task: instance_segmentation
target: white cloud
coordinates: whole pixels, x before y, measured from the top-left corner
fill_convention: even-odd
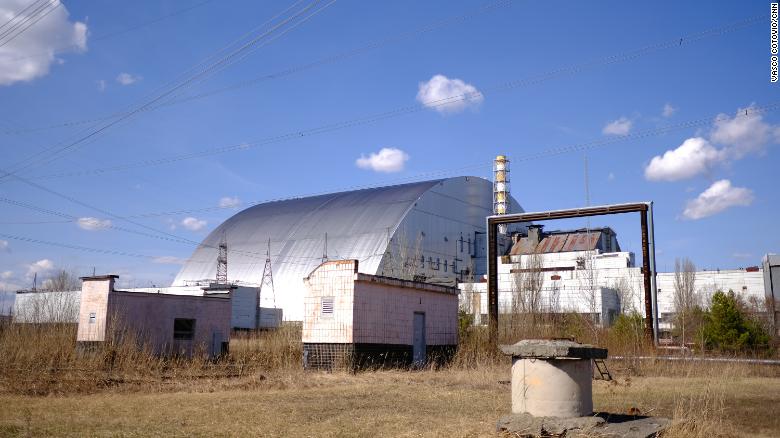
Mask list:
[[[138,75],[133,75],[129,73],[123,72],[116,77],[116,81],[120,84],[125,86],[134,84],[142,79],[142,77]]]
[[[418,92],[416,98],[418,102],[441,113],[454,113],[462,111],[469,107],[474,107],[479,105],[484,99],[483,95],[473,85],[465,83],[462,79],[450,79],[443,75],[439,74],[434,76],[427,82],[420,82],[418,86]]]
[[[82,217],[77,220],[77,223],[80,228],[91,231],[104,229],[110,227],[113,223],[107,219],[102,220],[97,218],[91,217]]]
[[[725,146],[730,156],[735,159],[739,159],[750,153],[761,152],[768,143],[778,141],[777,134],[778,127],[774,127],[763,121],[763,115],[752,105],[746,108],[738,109],[734,118],[722,113],[716,117],[710,138],[713,143]]]
[[[615,180],[615,174],[612,172],[610,172],[607,178],[610,182]]]
[[[0,252],[4,252],[9,250],[10,246],[8,241],[4,240],[0,240]]]
[[[87,27],[85,23],[69,21],[69,14],[65,5],[61,4],[47,15],[21,33],[7,44],[0,48],[0,85],[9,85],[22,81],[29,81],[47,75],[53,62],[63,63],[55,56],[60,53],[71,52],[83,52],[87,50]],[[30,4],[30,0],[5,0],[0,2],[0,23],[5,23],[15,17],[17,12],[23,9]],[[13,22],[18,23],[27,17],[23,16]],[[3,29],[10,29],[10,25]]]
[[[733,259],[734,258],[741,259],[748,259],[753,258],[753,255],[750,253],[736,252],[732,254]]]
[[[747,206],[752,203],[754,196],[750,189],[739,187],[733,187],[730,181],[723,179],[715,182],[695,199],[688,201],[686,208],[683,212],[683,216],[688,219],[695,220],[707,217],[721,212],[729,208],[737,206]]]
[[[97,81],[97,86],[99,91],[101,92],[105,91],[107,84],[105,80],[102,79]]]
[[[32,278],[37,273],[39,278],[42,278],[46,274],[54,270],[54,264],[51,260],[47,259],[41,259],[31,264],[27,265],[28,270],[27,275],[28,278]]]
[[[603,134],[608,135],[628,135],[632,127],[633,122],[625,117],[621,117],[618,119],[613,121],[606,124],[602,130]]]
[[[689,138],[678,147],[653,158],[645,170],[645,176],[648,180],[661,181],[674,181],[693,177],[708,171],[716,165],[738,160],[751,153],[761,153],[768,144],[780,142],[780,126],[773,126],[763,121],[763,116],[752,104],[749,108],[740,108],[733,118],[723,114],[716,117],[708,139],[701,137]],[[721,145],[720,149],[714,145]]]
[[[5,271],[1,273],[0,274],[0,279],[7,280],[13,277],[13,272],[9,270],[10,271]]]
[[[652,181],[675,181],[689,178],[705,172],[724,158],[723,153],[709,143],[706,139],[698,137],[688,139],[675,149],[667,151],[661,156],[654,157],[645,169],[645,178]]]
[[[153,258],[153,263],[162,264],[182,265],[187,261],[181,258],[173,256],[161,256]]]
[[[237,197],[223,197],[219,200],[219,204],[218,204],[220,208],[232,208],[237,207],[241,204],[241,200]]]
[[[673,107],[671,104],[667,103],[663,106],[662,112],[662,116],[666,118],[671,117],[677,110],[677,108]]]
[[[370,154],[367,158],[364,154],[356,160],[356,164],[359,168],[388,173],[402,171],[406,162],[411,157],[405,152],[396,148],[382,148],[379,152]]]
[[[191,231],[196,231],[200,230],[208,224],[205,220],[201,220],[194,217],[187,217],[181,221],[181,225],[187,229]]]

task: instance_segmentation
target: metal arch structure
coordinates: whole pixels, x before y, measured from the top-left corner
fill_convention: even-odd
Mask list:
[[[487,275],[489,334],[491,343],[496,344],[498,331],[498,276],[497,271],[498,245],[497,239],[499,225],[536,221],[575,218],[632,213],[639,212],[640,218],[643,264],[642,268],[645,294],[645,334],[650,340],[657,344],[658,334],[658,316],[653,215],[653,202],[638,202],[634,203],[615,204],[571,209],[487,216],[486,223],[488,238]]]

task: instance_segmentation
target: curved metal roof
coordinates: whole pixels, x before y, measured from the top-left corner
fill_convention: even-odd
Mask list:
[[[387,244],[388,239],[420,196],[443,180],[433,180],[400,185],[359,190],[265,203],[248,208],[231,217],[208,235],[174,279],[173,286],[181,286],[190,282],[216,278],[217,247],[224,233],[228,246],[228,280],[259,285],[262,280],[269,237],[274,279],[293,278],[299,281],[321,263],[326,250],[326,232],[327,236],[327,255],[331,258],[359,259],[361,272],[375,273]]]

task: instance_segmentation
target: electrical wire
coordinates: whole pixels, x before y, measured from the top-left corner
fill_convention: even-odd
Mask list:
[[[0,177],[0,181],[40,163],[50,163],[83,143],[100,134],[117,124],[143,111],[158,102],[162,102],[177,92],[242,60],[265,39],[269,41],[260,45],[261,47],[293,29],[313,16],[333,4],[336,0],[331,0],[319,9],[312,10],[321,0],[315,0],[301,9],[284,18],[264,32],[251,38],[247,41],[242,41],[236,44],[238,47],[230,51],[219,59],[202,68],[195,67],[196,73],[189,75],[184,79],[165,89],[156,96],[142,104],[124,113],[119,117],[108,122],[73,141],[51,153],[49,157],[35,161],[35,157],[51,151],[54,147],[45,149],[34,154],[13,166],[11,171]],[[298,4],[300,0],[290,7],[286,11]],[[284,27],[289,24],[288,29]]]
[[[391,44],[416,37],[455,24],[460,23],[495,10],[512,4],[514,0],[499,0],[487,4],[466,14],[450,17],[433,22],[412,30],[389,36],[379,40],[370,42],[357,48],[342,52],[301,65],[290,67],[271,73],[266,74],[193,95],[172,100],[166,103],[149,108],[148,111],[210,97],[219,94],[255,85],[270,80],[277,79],[319,67],[350,59]],[[63,122],[46,126],[20,129],[8,129],[0,132],[4,134],[18,134],[64,127],[70,127],[109,120],[121,115],[121,113],[115,113],[107,116]]]
[[[545,82],[564,75],[573,75],[587,69],[631,60],[662,49],[680,47],[679,38],[667,41],[649,45],[636,50],[606,57],[567,67],[563,67],[523,79],[509,81],[478,91],[424,102],[370,115],[307,129],[291,131],[287,133],[250,142],[212,148],[198,151],[107,167],[32,177],[36,179],[40,178],[100,175],[112,172],[176,163],[182,161],[238,151],[242,151],[269,145],[375,123],[380,121],[418,112],[427,109],[440,107],[477,98],[487,94],[504,92]],[[761,16],[756,16],[693,34],[683,38],[688,44],[711,36],[724,34],[748,26],[756,24]],[[0,182],[4,179],[0,175]]]
[[[20,21],[18,26],[15,25],[0,34],[0,49],[22,34],[28,29],[47,16],[61,5],[60,0],[55,0],[52,2],[47,1],[46,5],[42,6],[41,8],[37,9]]]

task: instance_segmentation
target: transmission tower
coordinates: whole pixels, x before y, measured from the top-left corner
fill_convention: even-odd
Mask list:
[[[268,242],[267,253],[267,257],[265,263],[261,285],[258,293],[260,296],[258,296],[258,303],[264,287],[267,286],[271,288],[272,295],[274,308],[276,308],[275,296],[275,292],[273,282],[273,278],[271,260],[270,252],[271,246],[271,242],[269,237]]]
[[[218,247],[217,267],[216,274],[216,284],[227,284],[227,247],[226,234],[223,232],[221,240]]]

